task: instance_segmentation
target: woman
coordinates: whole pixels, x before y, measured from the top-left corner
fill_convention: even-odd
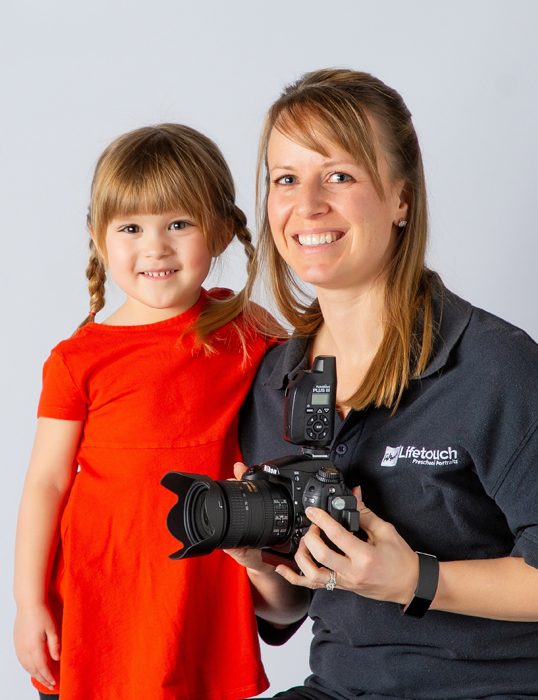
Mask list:
[[[310,675],[305,686],[280,695],[285,698],[425,698],[538,698],[538,347],[524,332],[456,297],[424,265],[427,231],[426,197],[421,155],[411,117],[399,94],[368,74],[343,70],[323,70],[308,74],[282,94],[269,112],[263,134],[260,163],[266,170],[266,192],[256,269],[266,268],[279,308],[296,330],[291,340],[267,354],[243,411],[242,449],[248,465],[291,453],[295,449],[280,437],[285,386],[297,368],[308,366],[316,355],[335,355],[337,364],[339,417],[330,456],[358,497],[364,539],[357,538],[316,508],[308,513],[313,524],[295,557],[303,576],[282,565],[274,569],[262,561],[259,550],[229,552],[248,568],[263,637],[278,644],[291,635],[308,609],[314,624]],[[305,301],[295,276],[315,287],[316,301]],[[323,544],[320,529],[344,552],[342,556]]]

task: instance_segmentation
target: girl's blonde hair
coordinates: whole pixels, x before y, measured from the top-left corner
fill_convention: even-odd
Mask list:
[[[380,196],[385,197],[378,167],[377,143],[388,163],[391,181],[403,181],[409,204],[407,224],[398,234],[395,252],[388,271],[385,300],[384,335],[379,349],[364,380],[346,403],[358,411],[369,405],[396,407],[410,379],[424,371],[432,351],[434,332],[431,305],[431,283],[436,276],[424,266],[428,230],[426,192],[421,153],[409,111],[398,93],[376,78],[366,73],[342,69],[327,69],[309,73],[287,88],[269,110],[263,127],[258,161],[257,200],[259,239],[247,286],[249,294],[259,274],[267,274],[271,291],[281,313],[294,328],[296,335],[314,336],[324,320],[317,300],[306,299],[293,272],[280,256],[272,238],[267,212],[267,198],[270,182],[267,164],[267,147],[271,132],[275,129],[307,148],[326,155],[322,142],[327,140],[341,148],[367,169]]]
[[[213,141],[194,129],[183,125],[170,123],[136,129],[118,138],[109,145],[98,160],[93,178],[87,224],[94,236],[90,238],[90,259],[86,272],[90,297],[90,313],[80,327],[92,321],[105,304],[106,258],[106,232],[108,224],[115,218],[137,214],[160,214],[180,209],[194,219],[203,231],[209,252],[215,257],[222,253],[234,236],[243,244],[250,268],[254,251],[244,212],[235,204],[235,189],[232,175],[220,150]],[[201,315],[194,327],[203,345],[210,333],[235,318],[242,310],[244,303],[244,292],[223,300],[209,299]]]

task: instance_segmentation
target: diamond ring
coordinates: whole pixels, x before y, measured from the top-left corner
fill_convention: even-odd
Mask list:
[[[333,591],[336,585],[336,574],[334,571],[330,570],[330,578],[328,582],[325,585],[327,591]]]

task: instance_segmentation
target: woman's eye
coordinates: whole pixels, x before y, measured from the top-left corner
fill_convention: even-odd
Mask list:
[[[184,221],[176,221],[171,224],[169,228],[172,230],[180,230],[185,228],[188,226],[188,222]]]
[[[142,230],[141,229],[138,225],[130,224],[132,225],[127,225],[123,227],[122,227],[121,231],[123,231],[129,233],[138,233]]]
[[[292,175],[285,175],[275,180],[276,185],[277,184],[286,185],[295,184],[296,182],[296,177]]]
[[[352,180],[353,178],[349,175],[345,173],[341,172],[332,173],[328,180],[329,182],[334,183],[339,183],[348,182]]]

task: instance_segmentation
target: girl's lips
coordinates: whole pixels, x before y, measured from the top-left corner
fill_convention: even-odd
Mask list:
[[[173,269],[171,270],[166,270],[144,271],[140,273],[140,274],[147,278],[154,279],[164,279],[169,277],[178,271]]]
[[[302,246],[309,247],[314,247],[321,246],[333,243],[341,239],[345,235],[345,231],[325,230],[320,231],[295,233],[292,237]]]

